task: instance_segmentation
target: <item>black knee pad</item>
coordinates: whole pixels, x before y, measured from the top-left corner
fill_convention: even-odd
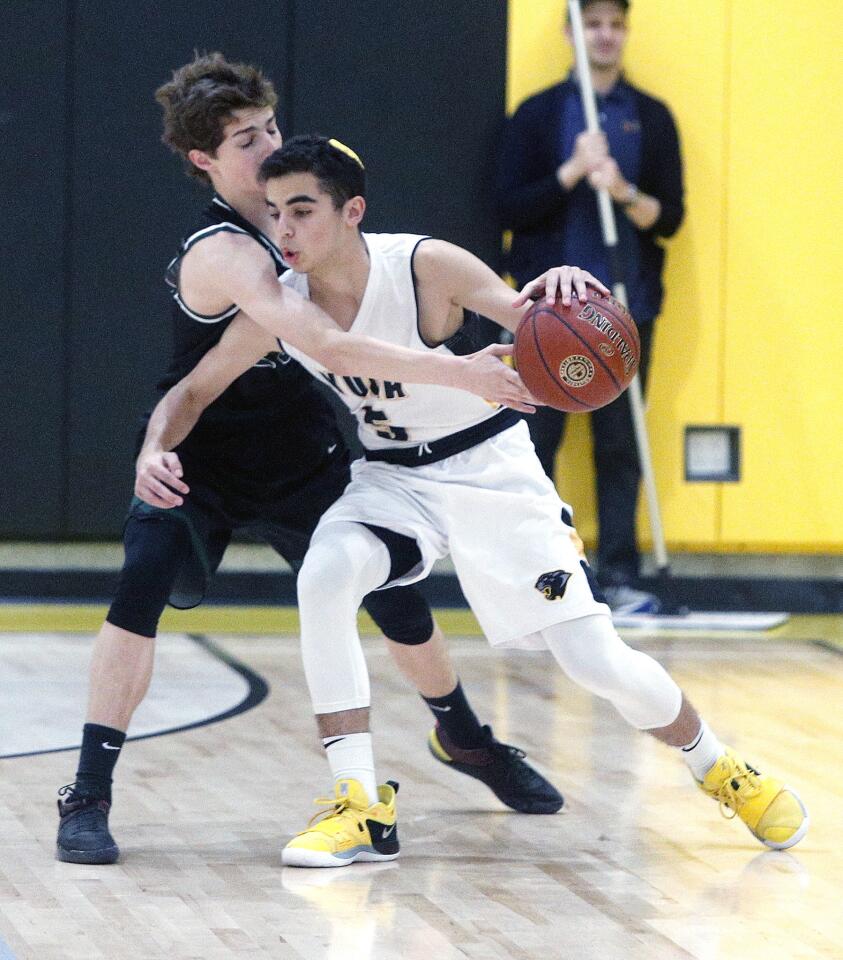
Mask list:
[[[172,586],[182,564],[190,554],[191,547],[190,534],[183,522],[158,515],[141,518],[129,516],[124,529],[125,560],[118,580],[117,589],[106,619],[109,623],[140,636],[155,637],[160,616],[167,603]]]
[[[397,643],[408,645],[418,645],[429,641],[433,631],[433,619],[429,604],[415,586],[403,586],[370,593],[363,599],[363,606],[387,638]]]

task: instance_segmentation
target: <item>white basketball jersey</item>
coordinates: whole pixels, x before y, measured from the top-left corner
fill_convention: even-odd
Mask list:
[[[368,449],[400,448],[432,441],[470,427],[495,415],[500,408],[475,395],[459,389],[434,385],[397,383],[358,376],[339,376],[287,343],[283,348],[310,371],[332,387],[358,419],[358,433],[362,444]],[[349,331],[423,352],[432,350],[421,338],[418,325],[418,308],[412,266],[414,251],[427,237],[403,234],[365,234],[364,238],[370,257],[369,275],[361,305]],[[289,270],[279,279],[305,297],[310,297],[307,275]],[[452,354],[445,345],[433,348],[436,352]]]

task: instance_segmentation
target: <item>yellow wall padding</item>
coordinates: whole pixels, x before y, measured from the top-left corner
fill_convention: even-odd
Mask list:
[[[650,383],[648,420],[667,539],[670,549],[843,552],[843,511],[838,506],[843,476],[843,379],[837,371],[843,352],[843,323],[838,315],[843,297],[843,270],[837,233],[843,218],[843,192],[839,187],[843,137],[836,97],[843,84],[843,19],[834,0],[814,0],[809,9],[794,0],[779,0],[774,14],[758,0],[634,0],[630,14],[631,33],[626,60],[629,79],[669,104],[680,128],[685,162],[688,212],[684,227],[668,246],[667,301],[659,323]],[[572,57],[562,34],[563,3],[511,0],[507,102],[510,111],[530,94],[562,78]],[[686,484],[683,477],[683,434],[686,423],[740,425],[743,443],[743,477],[738,484]],[[557,483],[564,498],[576,506],[578,527],[589,545],[596,541],[595,509],[587,418],[574,416],[558,466]],[[650,541],[643,505],[638,527],[643,545]]]

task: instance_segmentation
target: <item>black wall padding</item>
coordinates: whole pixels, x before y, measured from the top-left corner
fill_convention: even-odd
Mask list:
[[[0,33],[0,242],[0,323],[3,329],[0,356],[0,536],[26,536],[48,538],[62,534],[63,493],[66,468],[64,441],[65,399],[65,332],[68,315],[65,293],[65,247],[67,224],[65,179],[70,137],[66,116],[66,4],[31,0],[3,5]]]
[[[504,103],[506,3],[487,4],[479,26],[475,4],[368,0],[348,6],[316,0],[206,0],[166,4],[145,0],[35,0],[6,5],[0,62],[0,182],[2,186],[2,269],[3,363],[0,402],[0,536],[49,539],[118,537],[133,478],[132,449],[137,418],[149,402],[169,349],[169,313],[162,272],[208,195],[183,176],[179,162],[160,144],[160,117],[153,90],[198,48],[261,64],[277,84],[282,132],[324,132],[353,144],[367,162],[371,185],[366,229],[431,233],[456,241],[494,263],[499,238],[487,186]]]

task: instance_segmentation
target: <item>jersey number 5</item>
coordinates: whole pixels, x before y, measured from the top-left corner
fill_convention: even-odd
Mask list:
[[[380,437],[387,439],[398,441],[404,441],[408,440],[408,434],[406,429],[391,425],[388,418],[384,413],[369,406],[363,406],[365,422],[374,427],[376,434]]]

